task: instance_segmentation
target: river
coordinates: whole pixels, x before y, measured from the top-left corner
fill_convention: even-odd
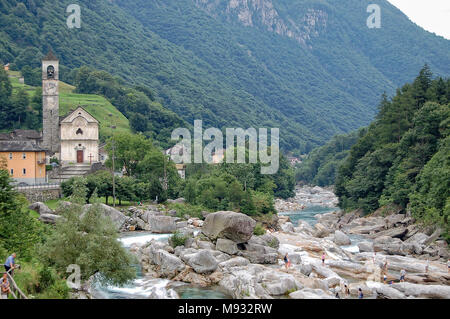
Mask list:
[[[132,282],[124,287],[106,286],[101,285],[95,281],[92,286],[92,293],[95,298],[108,299],[136,299],[159,298],[204,299],[226,299],[231,298],[218,287],[214,288],[200,288],[179,282],[175,282],[165,279],[158,279],[146,277],[142,273],[140,265],[135,265],[137,272],[137,278]],[[291,220],[295,227],[299,220],[304,220],[313,225],[316,223],[315,215],[336,211],[339,208],[334,208],[318,206],[312,206],[300,211],[284,212],[279,215],[289,215]],[[125,248],[129,248],[132,244],[144,244],[152,240],[167,241],[171,234],[155,234],[148,232],[133,232],[124,234],[119,239]],[[363,239],[356,236],[350,236],[353,245],[347,246],[341,248],[354,252],[359,250],[356,244]]]

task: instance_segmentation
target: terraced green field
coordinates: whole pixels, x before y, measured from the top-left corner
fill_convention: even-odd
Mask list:
[[[98,95],[72,93],[76,88],[64,82],[60,82],[60,116],[65,116],[69,114],[71,110],[75,109],[80,105],[100,122],[100,139],[103,141],[112,135],[112,131],[111,126],[116,126],[115,132],[123,132],[130,131],[129,120],[107,100],[103,97]],[[9,71],[10,79],[14,90],[24,87],[31,98],[35,93],[35,87],[19,83],[20,72],[14,71]]]

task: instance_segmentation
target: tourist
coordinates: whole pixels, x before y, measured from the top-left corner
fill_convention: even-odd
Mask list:
[[[348,286],[347,285],[346,283],[344,286],[345,295],[348,297],[350,295],[350,291]]]
[[[386,258],[384,265],[383,266],[383,270],[386,275],[388,272],[388,262]]]
[[[11,254],[6,260],[4,265],[6,272],[10,272],[11,276],[13,276],[14,269],[15,267],[15,263],[16,253]]]
[[[336,299],[340,299],[339,293],[337,291],[335,295]]]
[[[10,286],[9,281],[7,277],[7,273],[4,273],[4,274],[0,280],[0,287],[1,297],[0,299],[8,299],[8,295],[10,292]]]
[[[387,280],[387,276],[385,273],[383,276],[383,281],[386,285]]]
[[[363,299],[364,296],[361,288],[359,288],[358,291],[358,299]]]
[[[406,272],[403,268],[400,272],[400,282],[404,282],[405,280]]]
[[[284,260],[286,269],[290,269],[289,268],[291,264],[290,259],[288,257],[288,253],[286,253],[285,257],[284,255]]]
[[[326,264],[325,263],[325,251],[322,255],[321,260],[322,258],[322,265]]]

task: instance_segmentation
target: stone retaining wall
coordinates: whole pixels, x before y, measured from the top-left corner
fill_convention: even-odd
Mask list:
[[[36,188],[34,189],[29,189],[17,190],[17,191],[25,196],[30,203],[39,202],[45,202],[49,200],[52,200],[61,198],[61,190],[60,188],[50,189],[42,189]]]

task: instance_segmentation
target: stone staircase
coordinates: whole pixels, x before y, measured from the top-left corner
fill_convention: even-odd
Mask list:
[[[51,183],[57,183],[64,182],[68,180],[73,177],[81,177],[86,175],[90,172],[91,168],[91,164],[73,164],[75,165],[71,165],[63,167],[62,167],[60,171],[52,177],[49,181]]]

